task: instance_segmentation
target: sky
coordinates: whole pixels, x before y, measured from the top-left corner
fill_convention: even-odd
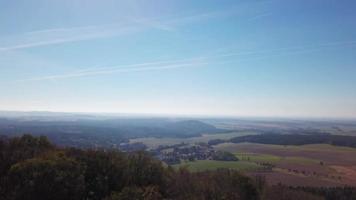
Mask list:
[[[0,110],[27,111],[88,112],[184,115],[285,117],[356,118],[356,1],[349,0],[193,0],[15,0],[0,0]]]

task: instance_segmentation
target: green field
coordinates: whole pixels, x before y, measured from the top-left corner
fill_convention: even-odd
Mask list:
[[[261,162],[276,163],[282,160],[282,158],[278,156],[271,155],[265,154],[247,153],[235,153],[234,155],[240,160],[244,161],[255,162]]]
[[[205,143],[209,142],[210,140],[219,139],[227,140],[232,138],[241,136],[258,134],[258,132],[246,131],[241,131],[237,132],[224,133],[216,134],[204,134],[200,136],[196,137],[182,138],[174,138],[170,137],[164,138],[146,137],[140,138],[130,139],[130,143],[141,142],[146,145],[150,148],[156,148],[161,145],[173,145],[183,143],[191,144],[198,143],[202,142]]]
[[[317,160],[307,158],[303,157],[284,157],[268,154],[247,153],[235,153],[234,155],[240,160],[245,161],[261,163],[267,163],[276,164],[280,162],[298,163],[303,164],[315,164],[320,162]]]
[[[284,152],[282,151],[295,152],[303,152],[307,151],[318,152],[322,152],[326,153],[328,152],[351,153],[356,153],[356,148],[335,146],[328,144],[320,144],[298,145],[300,146],[294,145],[277,145],[269,144],[247,143],[224,143],[216,146],[215,145],[215,149],[223,151],[227,151],[233,153],[247,152],[264,151],[264,150],[271,151],[269,150],[279,151]]]
[[[256,170],[260,168],[257,164],[251,162],[241,161],[222,161],[204,160],[201,160],[197,161],[191,161],[183,162],[180,164],[172,166],[177,169],[180,167],[185,167],[189,170],[193,172],[198,172],[203,171],[221,169],[219,168],[233,169],[241,171],[251,171]]]

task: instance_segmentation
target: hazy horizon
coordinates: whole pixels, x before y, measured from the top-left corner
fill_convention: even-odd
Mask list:
[[[0,110],[0,118],[2,114],[7,117],[13,117],[14,113],[16,117],[20,117],[29,116],[29,117],[36,116],[59,116],[63,115],[84,116],[98,117],[129,118],[162,118],[201,119],[220,119],[243,120],[253,120],[282,121],[286,120],[287,121],[291,120],[292,121],[296,120],[307,121],[349,121],[356,122],[356,118],[350,117],[339,117],[325,116],[321,117],[299,116],[261,116],[225,115],[206,115],[188,114],[154,113],[131,113],[109,112],[80,112],[60,111],[30,110],[26,111],[18,110]]]
[[[168,1],[161,0],[154,2],[129,0],[79,1],[66,0],[49,2],[44,0],[12,1],[0,0],[0,110],[99,113],[113,113],[196,116],[316,118],[336,118],[356,119],[356,23],[355,16],[356,2],[349,1],[342,3],[330,0],[303,1],[232,1],[228,0],[218,1],[209,0],[199,1],[178,0]]]

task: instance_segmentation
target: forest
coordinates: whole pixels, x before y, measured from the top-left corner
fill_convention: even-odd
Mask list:
[[[237,137],[230,139],[230,142],[235,143],[249,142],[252,143],[270,144],[283,145],[295,145],[318,144],[329,144],[337,146],[353,147],[356,148],[356,137],[354,136],[337,135],[325,134],[261,134],[259,135],[249,135],[245,136]],[[223,143],[223,141],[212,141],[210,142],[215,144],[219,143]]]
[[[56,144],[62,146],[68,146],[84,148],[91,148],[96,146],[109,148],[120,143],[127,142],[132,138],[149,137],[169,137],[184,138],[198,136],[205,133],[219,133],[226,132],[226,130],[219,129],[212,125],[196,120],[171,120],[164,118],[105,118],[95,117],[87,119],[76,118],[72,119],[54,118],[48,115],[46,119],[33,117],[25,118],[1,118],[1,111],[0,113],[0,135],[12,136],[17,135],[21,135],[21,133],[30,133],[36,136],[45,135]]]
[[[309,188],[299,189],[280,186],[268,186],[263,176],[249,177],[236,171],[225,169],[220,169],[215,171],[192,173],[183,168],[176,170],[163,164],[145,152],[124,153],[116,150],[103,150],[68,148],[60,148],[55,146],[44,136],[35,137],[30,135],[24,135],[20,137],[8,138],[3,137],[0,141],[0,199],[7,200],[30,200],[34,199],[39,200],[45,199],[60,200],[66,199],[71,200],[80,200],[84,199],[101,200],[158,200],[162,199],[181,200],[211,200],[249,200],[310,199],[328,199],[326,189],[313,190]],[[355,189],[335,189],[339,198],[344,195],[347,200],[355,196]]]

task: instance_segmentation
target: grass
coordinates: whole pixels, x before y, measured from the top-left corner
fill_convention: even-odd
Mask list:
[[[283,161],[284,162],[296,163],[303,164],[314,164],[319,163],[319,161],[303,157],[284,157],[268,154],[245,153],[244,153],[235,153],[235,156],[239,158],[240,160],[252,162],[263,163],[267,163],[276,164]]]
[[[240,136],[257,134],[257,132],[247,131],[240,131],[238,132],[223,133],[217,134],[204,134],[201,136],[195,137],[179,138],[169,137],[165,138],[145,137],[142,138],[130,139],[131,144],[132,143],[137,142],[141,142],[148,146],[150,148],[156,148],[160,145],[171,145],[183,143],[187,143],[192,144],[202,142],[206,143],[210,141],[211,140],[217,139],[221,139],[225,140]]]
[[[270,149],[284,151],[290,151],[301,152],[306,151],[325,152],[356,152],[356,148],[346,147],[336,146],[328,144],[319,144],[299,145],[301,146],[293,145],[279,145],[269,144],[247,143],[237,143],[239,144],[231,143],[224,143],[216,146],[214,147],[218,150],[227,151],[234,153],[249,151],[249,149],[257,149],[255,148],[264,149]]]
[[[204,160],[200,160],[198,161],[187,161],[177,165],[172,166],[175,168],[184,167],[186,167],[189,171],[196,172],[205,171],[209,171],[218,169],[222,168],[239,170],[240,171],[251,171],[256,170],[260,168],[257,164],[251,162],[241,161],[220,161]]]
[[[312,159],[304,157],[284,157],[282,160],[286,161],[290,163],[305,164],[318,164],[321,162],[318,160]]]
[[[262,154],[248,153],[235,153],[235,156],[241,160],[245,161],[254,162],[263,162],[274,163],[278,162],[283,159],[282,158],[278,156],[266,154]]]

